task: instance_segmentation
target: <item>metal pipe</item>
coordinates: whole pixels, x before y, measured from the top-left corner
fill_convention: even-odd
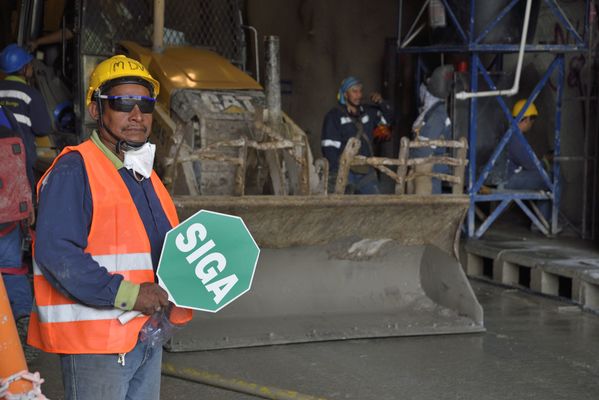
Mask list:
[[[407,33],[406,36],[407,37],[411,36],[413,31],[422,15],[423,15],[424,11],[428,5],[430,1],[431,0],[426,0],[415,19]]]
[[[465,33],[461,25],[461,24],[456,17],[455,14],[450,6],[447,1],[448,0],[442,0],[442,2],[445,8],[446,13],[449,15],[450,19],[454,25],[455,28],[460,36],[464,42],[464,44],[468,44],[468,38]]]
[[[475,0],[470,0],[470,12],[469,27],[470,29],[468,33],[468,45],[472,45],[474,39],[475,23],[475,11],[476,13],[475,6]]]
[[[265,38],[266,64],[265,83],[266,97],[266,102],[269,114],[269,121],[272,123],[277,124],[282,120],[281,103],[280,76],[280,41],[278,36],[268,36]]]
[[[61,38],[62,55],[61,62],[61,68],[62,78],[67,79],[66,67],[67,53],[67,44],[66,42],[67,38],[66,29],[67,31],[66,22],[66,18],[64,15],[62,19]]]
[[[242,25],[242,27],[251,31],[253,35],[254,39],[254,46],[255,60],[256,76],[256,80],[259,84],[260,82],[260,77],[259,56],[258,35],[257,29],[255,27],[248,25]]]
[[[405,39],[401,45],[401,48],[404,48],[412,42],[422,30],[425,26],[425,24],[423,24],[418,28],[417,28],[415,32],[411,35]]]
[[[282,129],[281,93],[280,86],[280,44],[279,37],[275,36],[267,36],[265,39],[265,56],[266,60],[265,83],[265,90],[266,104],[268,111],[268,125],[273,131],[282,136],[287,136],[288,132]],[[285,177],[278,150],[268,150],[265,155],[273,188],[274,194],[283,196],[289,194],[288,182]],[[286,153],[282,153],[284,158]],[[286,162],[285,166],[290,166]]]
[[[597,156],[599,152],[597,146],[599,143],[595,135],[592,163],[593,178],[591,192],[592,192],[591,213],[591,234],[590,238],[594,240],[595,236],[596,209],[597,191]],[[587,7],[591,7],[588,13],[588,18],[589,33],[594,29],[593,23],[594,24],[597,17],[597,10],[595,4],[590,4],[587,0]],[[593,42],[593,36],[589,34],[589,49],[594,49]],[[596,113],[594,126],[596,131],[599,121],[599,113]],[[591,57],[596,54],[594,50],[590,52]],[[594,58],[588,58],[590,64],[592,59]],[[587,95],[591,95],[590,89]],[[589,81],[589,88],[591,87]]]
[[[154,16],[153,39],[153,51],[157,53],[162,53],[164,49],[164,24],[165,4],[165,0],[154,0]]]
[[[558,75],[557,80],[556,106],[555,121],[554,148],[554,156],[559,157],[561,153],[561,127],[562,105],[562,101],[565,83],[565,61],[563,55],[558,55],[556,59],[559,61]],[[551,234],[558,234],[559,211],[561,202],[561,181],[560,177],[561,173],[561,167],[560,163],[554,160],[553,165],[553,184],[552,191],[553,197],[551,219]]]
[[[402,24],[403,4],[403,0],[399,1],[398,19],[397,36],[397,41],[396,46],[398,49],[401,45],[402,29]]]
[[[468,237],[472,238],[476,235],[475,226],[476,193],[473,189],[476,177],[477,169],[476,171],[477,162],[476,158],[477,144],[477,99],[475,98],[470,101],[469,124],[468,132],[469,152],[468,192],[470,199],[470,206],[468,212]],[[470,58],[470,78],[471,90],[475,92],[478,90],[478,65],[479,61],[477,53],[473,53]]]
[[[560,162],[587,162],[593,158],[586,159],[588,158],[584,156],[560,156],[558,157],[554,157],[554,160]]]
[[[456,99],[463,100],[475,97],[507,96],[512,96],[518,92],[521,72],[523,61],[524,51],[526,44],[530,14],[532,0],[527,0],[520,46],[513,87],[507,90],[500,90],[477,92],[460,92],[455,95]]]
[[[502,19],[505,15],[509,13],[512,9],[520,0],[512,0],[511,3],[506,6],[489,26],[487,26],[485,30],[475,39],[474,43],[479,44],[495,27]]]
[[[545,2],[561,26],[565,28],[568,33],[572,35],[577,45],[584,46],[584,41],[576,29],[569,20],[564,12],[559,5],[556,0],[545,0]]]
[[[162,368],[162,375],[178,378],[219,388],[247,394],[262,398],[274,400],[326,400],[326,399],[309,395],[302,394],[297,392],[273,387],[260,385],[238,379],[227,378],[215,373],[188,368],[180,369],[173,365],[168,363],[163,363]]]
[[[589,25],[589,38],[587,54],[587,90],[584,101],[585,109],[584,147],[583,152],[585,162],[583,165],[583,179],[582,202],[582,208],[581,235],[583,239],[587,239],[587,230],[588,198],[589,157],[590,143],[590,137],[591,109],[590,104],[591,98],[592,82],[593,78],[592,73],[592,58],[593,48],[592,44],[594,28],[589,23],[588,16],[590,13],[589,6],[587,3],[586,20],[585,28]]]

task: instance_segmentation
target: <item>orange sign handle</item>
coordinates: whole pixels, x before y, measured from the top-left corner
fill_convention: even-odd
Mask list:
[[[1,273],[0,274],[0,371],[0,379],[4,380],[18,372],[28,369],[14,319],[11,309],[7,293]],[[9,385],[9,391],[12,395],[27,393],[34,389],[31,381],[20,379]]]

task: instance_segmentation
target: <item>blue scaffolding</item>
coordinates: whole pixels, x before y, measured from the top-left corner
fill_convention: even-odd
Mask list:
[[[557,20],[573,39],[573,44],[526,44],[525,53],[540,52],[555,54],[554,58],[528,98],[518,116],[513,117],[502,96],[497,96],[496,100],[511,128],[506,131],[490,158],[479,173],[477,161],[477,97],[470,98],[468,133],[469,146],[468,191],[470,199],[470,206],[467,217],[466,231],[469,238],[480,238],[510,204],[515,203],[545,235],[557,234],[561,187],[560,180],[560,140],[562,101],[564,85],[565,66],[564,53],[588,51],[588,42],[590,11],[590,0],[584,0],[584,22],[581,33],[574,27],[555,0],[543,0]],[[479,91],[479,81],[481,77],[492,91],[498,89],[480,59],[481,54],[495,53],[500,62],[503,54],[518,52],[520,46],[516,44],[486,44],[482,42],[504,17],[522,0],[512,0],[502,10],[476,37],[475,28],[475,0],[470,0],[469,11],[469,29],[465,31],[447,0],[441,0],[447,15],[461,41],[459,44],[420,46],[407,46],[402,39],[402,28],[403,1],[399,1],[399,15],[397,53],[411,53],[420,55],[426,53],[468,53],[470,61],[470,90],[473,94]],[[517,125],[526,110],[553,76],[556,90],[553,175],[549,175]],[[530,191],[498,190],[488,194],[479,193],[486,179],[497,163],[500,156],[512,138],[519,141],[523,145],[527,155],[533,162],[547,190]],[[476,219],[477,203],[499,202],[493,211],[477,226]],[[552,202],[550,221],[546,221],[533,202],[539,200]],[[413,25],[405,36],[408,42],[416,36],[412,31],[430,0],[427,0]],[[420,72],[420,58],[416,76],[419,82]]]

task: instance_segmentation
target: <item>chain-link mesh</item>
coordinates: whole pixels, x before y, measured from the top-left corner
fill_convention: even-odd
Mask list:
[[[151,45],[153,4],[152,0],[84,0],[81,22],[81,50],[83,54],[109,56],[113,54],[118,42],[122,40],[130,40],[146,46]]]
[[[205,47],[215,51],[236,64],[244,64],[244,39],[241,24],[241,12],[242,2],[238,0],[197,0],[193,1],[177,0],[166,0],[164,44],[189,44],[194,46]]]
[[[189,45],[211,49],[238,65],[243,65],[245,61],[244,33],[241,24],[241,15],[243,3],[241,0],[165,0],[165,20],[164,39],[165,45]],[[153,15],[153,0],[84,0],[81,22],[81,48],[83,54],[100,55],[108,56],[114,53],[117,43],[122,40],[130,40],[145,46],[151,46]]]

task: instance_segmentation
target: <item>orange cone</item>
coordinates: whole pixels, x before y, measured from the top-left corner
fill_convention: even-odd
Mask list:
[[[3,380],[19,372],[28,370],[23,351],[10,305],[6,289],[0,272],[0,379]],[[9,392],[14,395],[28,393],[33,389],[33,385],[31,381],[19,379],[9,385]]]

